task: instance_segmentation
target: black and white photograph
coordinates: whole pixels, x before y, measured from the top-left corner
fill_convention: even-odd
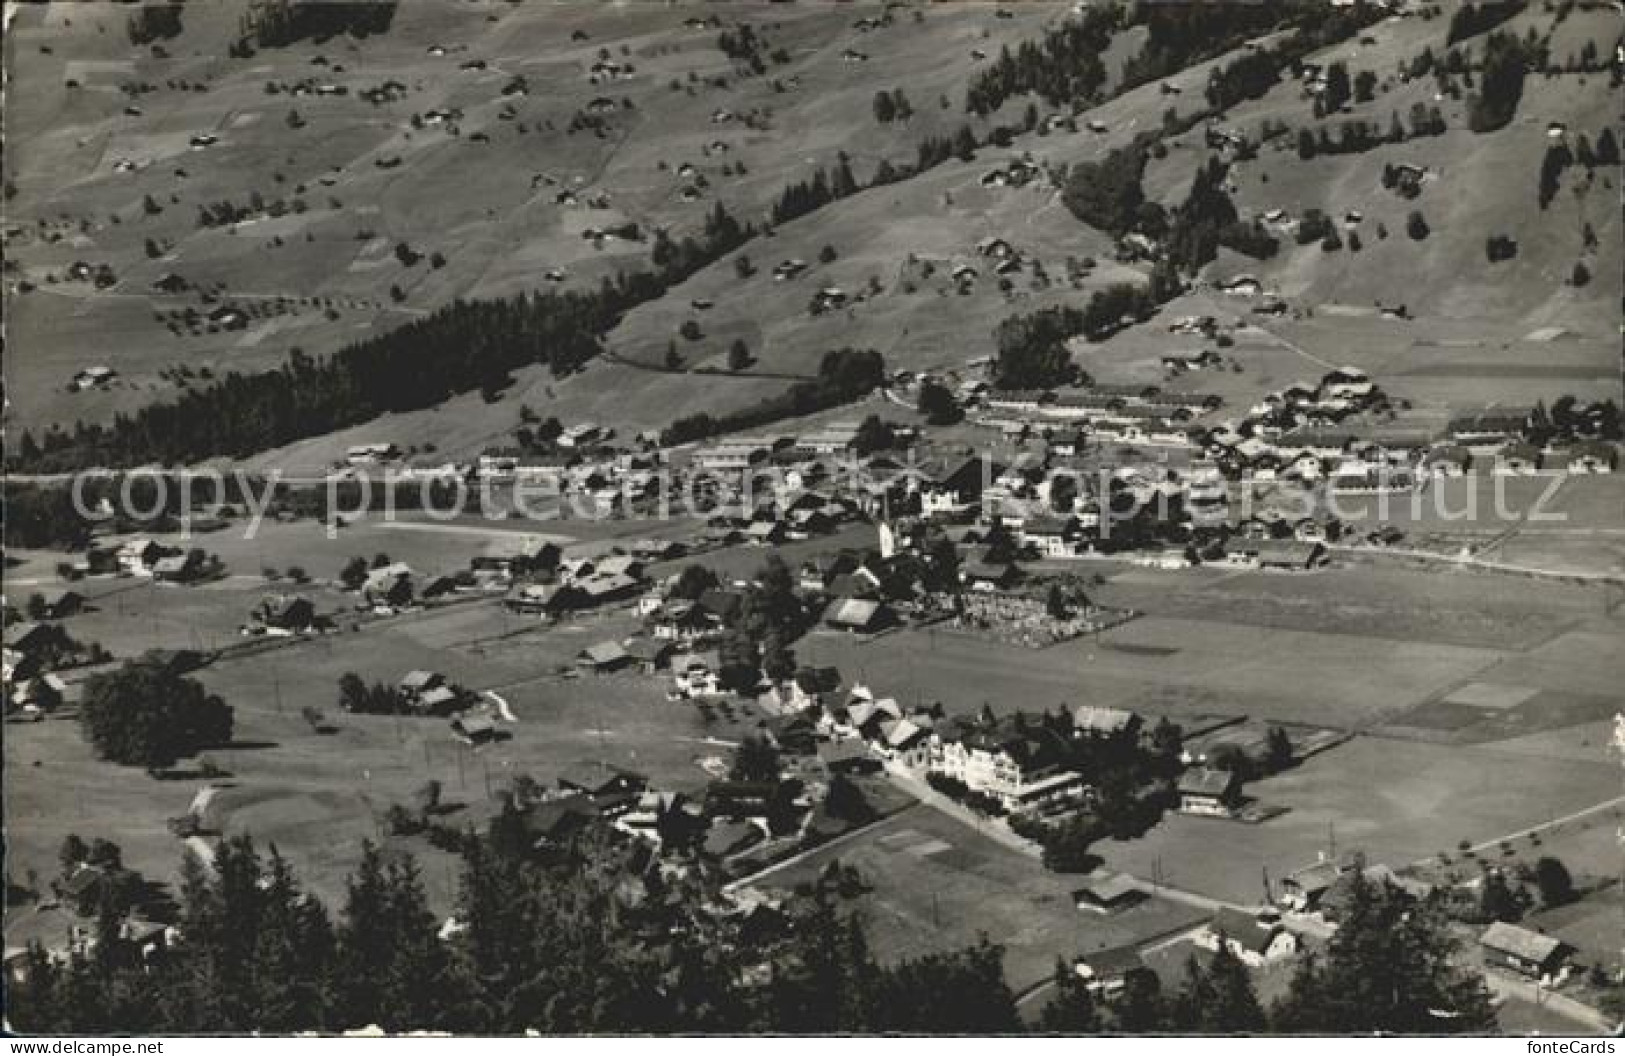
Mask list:
[[[1625,2],[1571,0],[5,0],[3,58],[3,1021],[10,1052],[206,1055],[226,1041],[642,1045],[685,1038],[1067,1038],[1131,1053],[1297,1036],[1369,1047],[1449,1034],[1509,1052],[1608,1053],[1625,1028],[1625,168]]]

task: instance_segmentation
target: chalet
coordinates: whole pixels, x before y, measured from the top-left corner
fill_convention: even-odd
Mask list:
[[[465,700],[464,692],[449,684],[440,684],[419,693],[412,702],[412,710],[417,713],[431,715],[446,715],[458,710]]]
[[[403,563],[396,562],[370,570],[361,587],[361,594],[368,604],[375,607],[399,608],[410,603],[414,595],[413,574],[411,568]]]
[[[1432,477],[1457,477],[1466,475],[1472,465],[1472,454],[1464,445],[1446,444],[1433,449],[1425,456],[1423,465],[1426,473]]]
[[[709,660],[701,656],[690,655],[675,658],[669,663],[674,675],[675,699],[691,699],[697,697],[717,696],[723,692],[720,675],[716,668],[716,660],[714,654]]]
[[[577,657],[577,664],[584,669],[600,674],[609,673],[628,666],[633,662],[633,658],[620,643],[612,641],[598,643],[581,650]]]
[[[697,603],[679,599],[664,602],[650,617],[649,626],[654,638],[671,641],[691,641],[709,633],[719,626]]]
[[[850,597],[842,597],[832,602],[824,613],[823,621],[827,627],[858,633],[873,633],[889,625],[893,617],[891,611],[881,602],[876,600]]]
[[[831,774],[856,774],[873,772],[879,768],[880,762],[869,753],[863,741],[857,737],[821,742],[817,748],[817,754],[826,771]]]
[[[1137,730],[1142,721],[1134,712],[1116,708],[1084,705],[1074,710],[1072,720],[1075,732],[1081,735],[1111,736],[1131,730]]]
[[[201,552],[195,550],[180,554],[173,554],[161,558],[152,565],[151,572],[152,578],[157,582],[180,583],[194,582],[203,575],[205,563]]]
[[[624,648],[632,663],[646,673],[651,674],[668,667],[673,648],[671,640],[658,638],[632,638],[625,643]]]
[[[968,457],[954,463],[934,466],[923,470],[919,489],[922,514],[928,515],[960,513],[980,501],[989,484],[1003,473],[1005,467],[986,458]]]
[[[604,573],[596,572],[570,585],[579,594],[582,604],[592,606],[627,600],[637,594],[641,588],[640,582],[629,575],[618,573]]]
[[[117,564],[120,572],[132,575],[152,575],[152,566],[166,554],[164,548],[148,538],[133,538],[120,545],[116,555]]]
[[[522,820],[526,833],[537,847],[558,847],[584,829],[601,815],[590,797],[583,794],[572,794],[539,803],[526,812]]]
[[[257,620],[266,628],[290,634],[302,633],[312,629],[315,622],[314,604],[304,595],[279,595],[266,596],[256,611]]]
[[[1311,912],[1318,909],[1322,899],[1349,867],[1347,863],[1328,859],[1297,869],[1283,878],[1281,882],[1281,901],[1287,908],[1299,912]]]
[[[1262,285],[1256,277],[1249,274],[1241,274],[1215,284],[1221,292],[1235,296],[1258,296],[1262,291]]]
[[[643,561],[630,554],[615,553],[598,558],[592,570],[592,577],[623,576],[635,579],[642,579],[645,567]]]
[[[838,689],[841,683],[841,672],[835,667],[805,667],[798,670],[791,679],[790,690],[790,706],[804,709],[821,706],[824,700]]]
[[[1496,453],[1493,472],[1498,475],[1533,475],[1541,469],[1543,456],[1540,449],[1529,443],[1515,442],[1508,445]]]
[[[1196,945],[1216,951],[1224,945],[1246,965],[1256,968],[1291,957],[1299,948],[1297,937],[1276,922],[1266,922],[1240,911],[1226,907],[1220,909],[1208,924],[1198,931],[1193,940]]]
[[[1262,569],[1281,571],[1308,571],[1325,565],[1329,559],[1327,548],[1320,542],[1303,541],[1292,539],[1266,539],[1245,545],[1242,552]]]
[[[85,595],[70,589],[62,589],[43,592],[41,596],[41,618],[55,620],[68,618],[83,611],[86,601]]]
[[[576,606],[580,595],[573,587],[555,584],[526,584],[516,587],[504,597],[503,604],[509,610],[519,614],[555,616]]]
[[[606,804],[618,807],[623,799],[630,806],[647,787],[649,781],[641,774],[600,761],[576,765],[564,771],[557,778],[558,788],[565,794],[580,793],[592,798],[602,810]]]
[[[352,466],[380,464],[399,460],[401,453],[394,443],[378,442],[350,446],[346,451],[345,462]]]
[[[1220,367],[1222,360],[1221,355],[1212,349],[1194,353],[1181,353],[1162,356],[1162,364],[1165,370],[1175,373],[1201,370]]]
[[[875,746],[889,758],[907,757],[923,747],[931,734],[929,728],[910,718],[900,718],[887,722],[882,722]]]
[[[494,742],[498,736],[498,731],[493,720],[486,715],[473,713],[463,713],[450,719],[450,728],[459,739],[476,746]]]
[[[715,860],[721,860],[742,852],[764,839],[762,831],[758,826],[746,821],[728,821],[714,824],[708,829],[700,851],[705,857]]]
[[[1067,556],[1073,552],[1073,541],[1078,533],[1075,519],[1052,516],[1027,517],[1019,532],[1019,538],[1024,545],[1031,546],[1043,557],[1057,558]]]
[[[603,430],[594,423],[581,423],[564,429],[556,440],[559,446],[569,448],[582,447],[600,440],[604,438]]]
[[[407,701],[415,701],[430,691],[447,686],[446,678],[439,673],[421,669],[416,669],[409,672],[398,681],[396,689]]]
[[[657,846],[663,843],[674,826],[684,815],[687,797],[680,793],[667,793],[646,789],[638,795],[631,808],[620,814],[615,820],[614,825],[622,831],[641,838]]]
[[[993,591],[1007,589],[1019,579],[1019,572],[1013,564],[1002,562],[988,562],[984,560],[967,561],[961,570],[961,578],[971,589],[979,591]]]
[[[1177,788],[1180,799],[1179,809],[1185,813],[1208,816],[1231,817],[1240,799],[1240,780],[1233,771],[1193,766],[1180,776]]]
[[[1531,978],[1544,979],[1558,975],[1562,970],[1570,951],[1561,940],[1518,925],[1496,921],[1477,940],[1483,951],[1487,965],[1508,970]]]
[[[1603,441],[1581,441],[1562,452],[1554,453],[1553,462],[1560,461],[1569,473],[1578,474],[1611,473],[1618,467],[1618,449],[1616,445]]]
[[[522,535],[497,539],[488,544],[483,553],[471,559],[471,568],[476,571],[494,571],[509,575],[520,575],[557,570],[563,553],[556,543]]]
[[[1123,947],[1093,952],[1078,957],[1075,962],[1075,971],[1091,994],[1102,997],[1110,997],[1122,991],[1130,974],[1135,971],[1148,971],[1138,950],[1132,947]]]
[[[822,288],[815,293],[812,299],[812,306],[815,313],[842,308],[848,303],[848,295],[838,287],[831,286]]]
[[[1078,909],[1101,914],[1113,914],[1143,902],[1148,897],[1134,878],[1126,874],[1102,871],[1090,876],[1084,885],[1073,892],[1074,901]]]

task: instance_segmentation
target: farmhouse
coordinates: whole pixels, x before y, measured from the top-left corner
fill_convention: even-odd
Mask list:
[[[55,620],[65,619],[83,611],[86,600],[84,595],[71,589],[50,590],[41,594],[40,618]]]
[[[1433,449],[1425,456],[1424,467],[1427,474],[1433,477],[1455,477],[1464,476],[1472,467],[1472,454],[1464,445],[1446,444]]]
[[[674,647],[670,640],[658,638],[640,638],[630,639],[623,645],[631,661],[646,673],[654,673],[668,666]]]
[[[523,819],[526,832],[538,847],[558,847],[601,815],[590,797],[583,794],[572,794],[538,803],[527,812]]]
[[[368,605],[398,608],[411,602],[414,593],[412,569],[400,561],[370,570],[360,590]]]
[[[1177,788],[1180,799],[1179,809],[1184,813],[1208,816],[1230,817],[1239,802],[1240,781],[1234,771],[1195,767],[1186,770],[1181,776]]]
[[[265,597],[255,614],[260,624],[268,629],[289,634],[302,633],[311,629],[315,622],[315,609],[310,599],[302,595],[275,594]]]
[[[1072,716],[1074,729],[1078,734],[1105,736],[1109,736],[1121,733],[1132,728],[1137,729],[1141,721],[1139,716],[1130,711],[1116,708],[1084,705],[1075,709]]]
[[[1496,453],[1493,472],[1498,475],[1531,475],[1536,473],[1542,468],[1543,454],[1540,449],[1529,443],[1515,442],[1508,445]]]
[[[104,387],[118,377],[117,372],[107,366],[94,366],[81,369],[72,378],[68,387],[70,392],[83,391],[87,389]]]
[[[843,597],[833,601],[824,613],[823,622],[831,628],[859,633],[872,633],[889,625],[893,617],[891,612],[881,601],[851,597]]]
[[[610,673],[632,664],[633,658],[620,643],[611,641],[599,643],[582,650],[578,655],[577,662],[581,667],[599,674]]]
[[[572,587],[555,584],[525,584],[515,588],[503,600],[503,605],[511,611],[522,614],[555,616],[573,607],[579,595]]]
[[[817,748],[818,758],[829,774],[855,774],[872,772],[880,767],[879,761],[869,753],[863,741],[857,737],[821,742]]]
[[[719,624],[695,602],[678,599],[664,602],[651,616],[649,624],[650,631],[656,638],[673,641],[689,641],[703,636],[716,628]]]
[[[202,576],[204,569],[203,555],[200,551],[194,550],[181,554],[172,554],[161,558],[152,565],[151,574],[154,580],[159,582],[182,583],[193,582]]]
[[[1041,556],[1055,558],[1067,556],[1073,552],[1072,542],[1078,532],[1075,518],[1063,518],[1055,516],[1040,516],[1026,519],[1018,533],[1023,545],[1032,546]]]
[[[1486,964],[1538,979],[1550,977],[1562,971],[1569,950],[1561,940],[1514,924],[1496,921],[1477,940],[1484,951]]]
[[[345,462],[353,466],[380,464],[397,460],[401,457],[401,453],[394,443],[381,442],[356,445],[349,447],[346,452]]]
[[[747,821],[729,821],[711,825],[702,843],[702,854],[706,857],[717,860],[728,858],[749,848],[763,839],[763,834],[759,827]]]
[[[1090,992],[1098,996],[1109,997],[1123,990],[1129,973],[1147,970],[1140,953],[1131,946],[1093,952],[1078,957],[1075,962],[1075,971]]]
[[[120,572],[131,575],[151,575],[153,565],[165,555],[165,549],[150,539],[139,537],[128,540],[119,547],[115,558]]]
[[[1256,968],[1290,957],[1298,951],[1298,939],[1277,922],[1267,923],[1255,917],[1230,908],[1221,908],[1211,921],[1193,937],[1194,944],[1216,951],[1224,945],[1248,966]]]
[[[1143,902],[1147,897],[1134,878],[1126,874],[1108,873],[1092,875],[1083,886],[1072,893],[1078,909],[1103,914],[1115,913]]]
[[[1309,912],[1318,908],[1323,897],[1333,886],[1350,865],[1342,861],[1327,859],[1302,867],[1285,876],[1281,882],[1282,894],[1281,901],[1287,908],[1300,912]]]

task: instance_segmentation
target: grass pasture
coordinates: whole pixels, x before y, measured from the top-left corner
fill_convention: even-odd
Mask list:
[[[1261,900],[1263,870],[1276,880],[1292,870],[1311,863],[1334,842],[1339,851],[1361,849],[1371,861],[1400,866],[1449,852],[1464,838],[1475,844],[1546,822],[1619,795],[1618,763],[1566,761],[1561,766],[1542,765],[1526,756],[1503,753],[1494,746],[1450,747],[1371,737],[1359,737],[1286,772],[1246,786],[1248,794],[1264,802],[1290,808],[1287,813],[1257,825],[1172,814],[1139,841],[1100,843],[1095,850],[1112,866],[1149,877],[1158,866],[1166,884],[1245,904]]]
[[[541,632],[487,602],[435,610],[217,663],[195,676],[235,708],[235,743],[207,755],[231,774],[217,808],[226,830],[252,832],[260,845],[275,842],[331,907],[341,901],[343,877],[358,859],[361,838],[385,839],[381,814],[432,777],[443,782],[447,803],[460,804],[445,820],[480,822],[491,791],[519,773],[548,783],[567,765],[599,759],[637,769],[663,787],[694,792],[709,779],[695,761],[724,754],[746,727],[721,718],[707,725],[692,707],[666,701],[663,681],[632,674],[564,679],[555,672],[592,642],[624,636],[633,625],[627,616],[600,617]],[[66,832],[106,836],[123,845],[128,863],[154,880],[170,880],[180,861],[180,844],[165,828],[165,818],[184,813],[202,778],[154,780],[140,770],[95,761],[71,717],[8,727],[5,748],[9,855],[19,876],[28,868],[50,877],[57,847]],[[509,739],[475,750],[454,739],[443,719],[348,715],[336,707],[337,680],[345,671],[388,683],[421,666],[475,689],[497,689],[517,715]],[[448,907],[454,876],[448,860],[416,837],[404,843],[426,860],[425,874],[438,907]],[[300,715],[305,707],[321,709],[336,732],[316,734]]]

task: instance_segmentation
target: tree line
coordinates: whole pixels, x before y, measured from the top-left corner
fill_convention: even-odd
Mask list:
[[[393,20],[397,5],[396,0],[350,0],[344,3],[333,3],[322,0],[255,0],[239,20],[240,39],[234,46],[234,52],[240,55],[248,49],[250,44],[263,48],[283,47],[305,40],[323,41],[342,34],[358,38],[387,32]]]
[[[703,412],[678,419],[662,432],[661,442],[668,445],[684,443],[722,434],[747,430],[790,417],[799,417],[851,402],[879,387],[884,381],[884,359],[877,351],[845,348],[825,352],[815,379],[797,383],[783,394],[765,399],[737,412],[714,414]]]
[[[638,850],[596,824],[550,855],[531,854],[521,828],[494,824],[486,836],[466,842],[456,907],[444,923],[433,911],[416,861],[366,843],[336,915],[308,890],[274,846],[262,854],[245,835],[222,841],[208,866],[189,853],[183,864],[174,943],[147,958],[121,938],[119,905],[107,898],[94,916],[94,944],[60,962],[31,946],[7,1001],[10,1021],[21,1032],[55,1034],[341,1031],[374,1025],[390,1031],[437,1030],[465,1033],[955,1033],[1238,1032],[1462,1034],[1494,1032],[1496,1019],[1482,980],[1454,963],[1455,948],[1438,902],[1355,873],[1344,919],[1325,949],[1303,957],[1283,998],[1265,1008],[1240,960],[1225,945],[1203,964],[1192,957],[1171,987],[1145,967],[1129,971],[1120,993],[1097,997],[1063,960],[1031,1029],[1022,1021],[1003,971],[1003,949],[983,938],[964,948],[883,962],[863,918],[847,901],[865,886],[855,871],[834,862],[780,908],[733,914],[716,910],[716,877],[697,869],[675,875],[646,867]]]

